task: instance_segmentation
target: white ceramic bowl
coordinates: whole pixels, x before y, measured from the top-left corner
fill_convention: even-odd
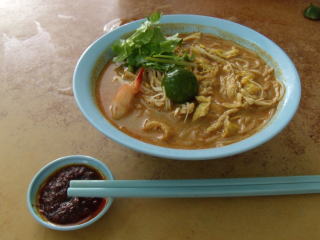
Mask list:
[[[266,37],[251,29],[236,23],[229,21],[206,16],[190,15],[166,15],[161,18],[161,23],[164,24],[162,28],[165,33],[188,32],[199,31],[219,36],[225,39],[232,40],[243,46],[255,51],[269,64],[274,68],[277,79],[283,83],[286,89],[285,95],[279,105],[277,111],[272,119],[262,130],[250,137],[238,142],[222,147],[194,150],[175,149],[157,146],[140,141],[127,135],[119,130],[107,121],[97,106],[93,93],[93,86],[96,79],[103,66],[101,62],[105,63],[112,58],[111,46],[114,41],[120,38],[124,35],[133,31],[144,21],[144,19],[132,22],[122,26],[115,30],[103,36],[90,45],[82,55],[79,60],[75,69],[73,80],[73,89],[76,101],[80,109],[90,123],[109,138],[134,150],[151,155],[167,158],[185,160],[199,160],[220,158],[237,154],[249,150],[262,144],[269,140],[281,131],[290,121],[298,108],[301,92],[300,80],[296,68],[290,59],[280,47]],[[100,64],[96,64],[98,60]]]

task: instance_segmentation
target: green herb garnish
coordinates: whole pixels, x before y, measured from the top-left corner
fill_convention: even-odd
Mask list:
[[[178,45],[182,42],[182,39],[178,37],[178,34],[170,36],[164,36],[160,29],[159,22],[161,17],[161,13],[153,13],[131,36],[126,39],[122,39],[117,41],[112,45],[112,49],[116,55],[113,59],[113,61],[121,63],[133,71],[141,67],[146,67],[165,72],[177,66],[185,66],[190,65],[190,61],[191,57],[187,55],[179,57],[174,54],[174,51]]]

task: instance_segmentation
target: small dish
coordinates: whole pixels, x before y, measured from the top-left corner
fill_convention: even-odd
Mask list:
[[[105,164],[98,160],[94,158],[88,156],[76,155],[66,156],[55,160],[46,165],[41,169],[37,173],[32,180],[29,186],[27,194],[27,202],[28,208],[33,217],[41,224],[46,227],[51,229],[63,231],[74,230],[86,227],[97,221],[99,219],[105,214],[110,207],[113,201],[113,198],[108,198],[106,204],[102,209],[96,216],[85,222],[77,224],[69,224],[65,225],[55,224],[50,222],[40,215],[36,207],[36,199],[39,189],[43,183],[49,176],[62,167],[74,164],[82,164],[87,165],[97,170],[107,179],[113,180],[114,179],[110,170]]]

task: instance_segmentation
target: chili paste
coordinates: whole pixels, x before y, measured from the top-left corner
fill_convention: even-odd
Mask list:
[[[87,221],[96,216],[99,212],[106,204],[106,200],[101,198],[91,198],[69,197],[67,195],[67,190],[69,186],[69,182],[72,180],[100,180],[104,178],[98,171],[86,165],[70,165],[60,169],[50,176],[40,189],[38,195],[38,203],[37,203],[39,212],[50,222],[58,224],[68,224],[81,223]]]

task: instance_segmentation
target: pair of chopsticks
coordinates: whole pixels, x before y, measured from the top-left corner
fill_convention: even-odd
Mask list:
[[[173,198],[219,197],[229,197],[252,196],[284,195],[295,194],[301,194],[320,193],[320,175],[314,175],[312,176],[301,176],[279,177],[243,178],[215,179],[174,180],[72,180],[68,189],[68,196],[89,197],[132,197],[169,198]]]

